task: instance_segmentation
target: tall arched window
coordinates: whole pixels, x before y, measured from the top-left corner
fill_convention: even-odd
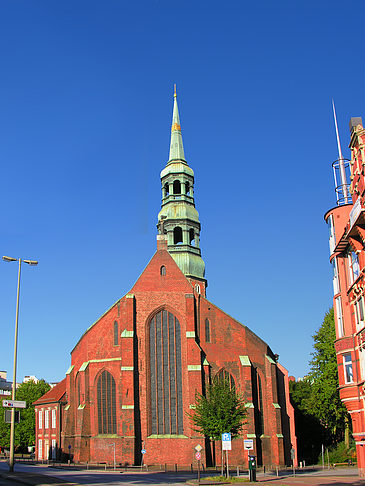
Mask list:
[[[118,327],[118,322],[116,321],[114,321],[113,333],[114,337],[114,345],[118,345],[119,344]]]
[[[262,387],[261,378],[258,372],[257,375],[257,384],[258,404],[258,427],[260,435],[264,434],[264,423],[263,402]]]
[[[112,375],[108,371],[104,370],[99,377],[97,383],[97,399],[98,421],[98,434],[117,434],[116,417],[116,394],[115,381]]]
[[[205,322],[205,341],[208,343],[212,342],[211,341],[210,327],[210,323],[209,319],[206,319]]]
[[[234,389],[235,387],[235,381],[233,377],[228,371],[223,368],[216,374],[215,379],[216,380],[223,381],[227,381],[229,384],[231,389]]]
[[[151,434],[183,434],[183,414],[182,391],[181,345],[181,334],[179,320],[170,312],[163,310],[156,314],[151,320],[149,328],[150,352],[150,389],[151,411],[151,421],[150,426]]]
[[[78,373],[76,377],[75,383],[76,381],[76,387],[77,405],[78,406],[82,403],[81,388],[81,377],[79,373]]]

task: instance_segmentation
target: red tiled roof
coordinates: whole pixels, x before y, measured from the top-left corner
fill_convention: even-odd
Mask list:
[[[32,405],[37,405],[47,403],[57,402],[61,400],[61,398],[65,395],[66,391],[66,378],[64,378],[64,379],[52,388],[36,401]]]

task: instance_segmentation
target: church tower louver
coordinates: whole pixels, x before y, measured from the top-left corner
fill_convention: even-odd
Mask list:
[[[202,444],[201,458],[205,466],[219,465],[222,457],[219,442],[214,446],[210,439],[198,434],[189,418],[195,407],[196,393],[204,394],[209,384],[226,378],[231,386],[243,394],[247,411],[247,421],[238,437],[233,440],[229,458],[230,464],[248,467],[247,454],[243,446],[248,440],[259,464],[283,465],[291,463],[291,449],[297,450],[294,429],[294,412],[289,400],[287,371],[280,364],[269,346],[249,329],[208,300],[205,295],[206,282],[204,276],[205,265],[200,252],[200,223],[194,200],[194,173],[185,160],[176,95],[175,91],[169,160],[161,173],[162,205],[158,220],[157,249],[133,286],[85,331],[71,352],[71,364],[63,381],[35,403],[36,419],[36,456],[38,460],[54,458],[83,463],[103,462],[141,465],[143,449],[143,465],[164,465],[171,470],[177,466],[188,467],[195,461],[195,448],[198,443]],[[137,254],[132,247],[126,258],[136,258]]]
[[[162,198],[162,206],[158,216],[158,233],[167,235],[167,249],[185,276],[205,283],[205,264],[201,256],[200,243],[200,231],[201,227],[198,212],[195,207],[194,194],[194,173],[185,159],[177,100],[176,89],[175,87],[169,158],[166,166],[161,172]]]

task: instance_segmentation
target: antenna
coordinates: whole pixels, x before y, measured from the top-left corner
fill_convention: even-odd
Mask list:
[[[346,173],[346,168],[345,159],[343,158],[340,141],[337,120],[334,101],[332,98],[333,113],[336,132],[339,159],[333,164],[335,181],[336,191],[337,194],[343,193],[343,196],[345,204],[348,204],[350,201],[349,191],[347,182]],[[336,169],[339,169],[340,175],[340,180],[341,182],[339,186],[337,186]],[[339,197],[337,203],[340,204]]]

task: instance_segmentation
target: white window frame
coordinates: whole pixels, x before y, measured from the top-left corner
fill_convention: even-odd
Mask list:
[[[359,296],[361,297],[354,303],[355,313],[356,324],[358,329],[359,330],[363,328],[365,324],[365,313],[364,300],[363,296]]]
[[[38,460],[42,460],[43,458],[42,443],[42,439],[39,439],[38,442]]]
[[[339,338],[344,336],[343,318],[342,313],[342,308],[341,297],[339,296],[335,298],[336,308],[337,326],[338,336]]]
[[[358,256],[355,252],[350,249],[347,254],[348,267],[349,271],[349,281],[351,285],[360,275],[360,268],[359,263]]]
[[[38,428],[41,429],[43,428],[42,411],[42,410],[39,410],[38,415]]]
[[[365,380],[365,350],[364,348],[360,348],[359,351],[359,355],[360,371],[362,379]]]
[[[340,291],[339,277],[338,270],[338,264],[336,256],[332,261],[333,273],[333,287],[334,295],[338,294]]]
[[[55,429],[56,427],[56,409],[52,409],[51,413],[52,429]]]
[[[48,429],[49,427],[49,410],[45,410],[45,428]]]
[[[334,224],[333,215],[331,214],[328,219],[327,221],[329,229],[329,240],[330,254],[331,256],[333,252],[336,245],[336,240],[335,235]]]
[[[354,382],[353,373],[353,367],[352,362],[351,353],[347,353],[343,355],[344,378],[346,384],[349,384]]]

